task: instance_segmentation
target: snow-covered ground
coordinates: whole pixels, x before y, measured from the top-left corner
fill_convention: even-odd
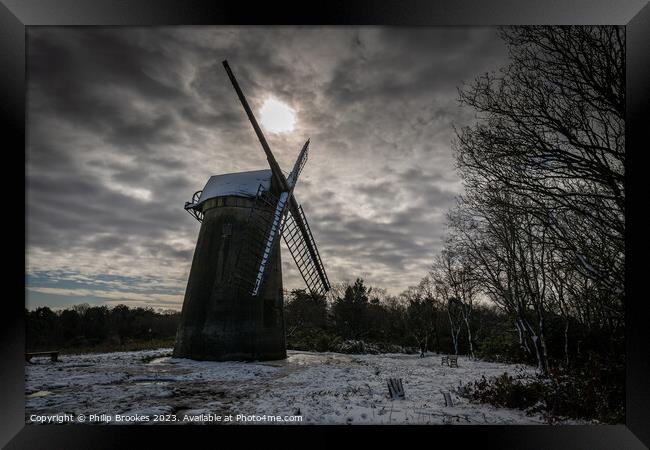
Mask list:
[[[26,368],[26,421],[31,424],[33,415],[72,414],[75,418],[82,413],[88,422],[106,423],[106,418],[91,418],[91,414],[110,416],[115,424],[115,415],[148,417],[151,424],[156,415],[163,414],[166,420],[214,423],[218,416],[222,422],[231,414],[232,423],[382,424],[543,424],[542,418],[528,416],[522,411],[472,403],[453,392],[458,386],[478,379],[508,373],[514,375],[522,371],[533,374],[532,367],[484,362],[459,356],[458,368],[443,367],[439,356],[430,354],[427,358],[404,354],[354,355],[289,351],[287,360],[268,362],[201,362],[169,357],[171,348],[146,351],[60,356],[59,362],[53,363],[47,358],[33,360]],[[405,400],[390,400],[386,383],[389,378],[402,378],[405,392]],[[446,407],[442,392],[450,392],[454,407]]]

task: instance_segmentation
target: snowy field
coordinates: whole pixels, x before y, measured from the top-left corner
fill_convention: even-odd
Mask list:
[[[223,423],[228,415],[233,420],[225,423],[250,424],[288,423],[295,424],[543,424],[541,417],[529,417],[522,411],[471,403],[453,392],[461,384],[506,372],[515,375],[521,371],[531,373],[535,370],[530,367],[475,361],[459,356],[458,369],[441,365],[440,356],[430,354],[425,358],[405,354],[359,355],[289,351],[285,361],[244,363],[234,362],[202,362],[170,358],[171,348],[146,351],[60,356],[59,362],[53,363],[47,358],[35,358],[26,367],[26,422],[31,423],[34,414],[44,416],[67,413],[76,419],[82,413],[87,422],[116,424],[116,414],[131,421],[148,419],[147,424],[157,419],[174,420],[178,423]],[[406,397],[403,401],[388,398],[387,379],[402,378]],[[446,407],[442,392],[450,392],[454,406]]]

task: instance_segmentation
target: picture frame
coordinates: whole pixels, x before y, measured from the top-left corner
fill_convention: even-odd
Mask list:
[[[413,430],[431,446],[447,441],[461,447],[546,449],[551,448],[591,449],[642,448],[650,445],[650,383],[649,330],[645,319],[642,290],[645,245],[643,210],[648,198],[641,159],[650,139],[647,122],[650,93],[650,8],[646,0],[594,1],[562,1],[504,0],[487,2],[478,0],[410,1],[336,1],[304,4],[300,7],[271,4],[254,8],[243,2],[183,1],[56,0],[0,0],[0,65],[3,135],[11,141],[5,151],[13,155],[16,166],[25,145],[26,27],[51,26],[265,25],[381,25],[407,27],[418,26],[481,26],[523,24],[556,25],[585,24],[626,25],[626,75],[627,79],[626,150],[627,213],[626,218],[626,322],[627,336],[626,425],[580,426],[481,426],[458,427],[436,426],[343,427],[335,426],[272,427],[173,427],[168,425],[116,427],[77,425],[24,425],[24,286],[18,290],[18,266],[25,263],[25,254],[17,237],[25,233],[25,224],[7,214],[7,220],[15,229],[5,234],[14,245],[8,256],[13,289],[5,297],[0,343],[2,382],[0,388],[3,418],[0,422],[0,444],[9,448],[102,448],[133,447],[136,439],[143,439],[150,447],[162,443],[169,445],[218,439],[226,443],[226,437],[249,440],[251,431],[272,439],[281,433],[292,439],[314,440],[321,434],[342,431],[348,440],[350,432],[370,434],[379,439],[395,435],[415,443],[412,437]],[[4,171],[13,175],[4,181],[13,201],[15,187],[23,173],[12,164]]]

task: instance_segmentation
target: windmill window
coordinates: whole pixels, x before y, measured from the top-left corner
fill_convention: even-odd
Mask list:
[[[222,229],[222,236],[224,237],[228,237],[232,235],[232,223],[224,223]]]

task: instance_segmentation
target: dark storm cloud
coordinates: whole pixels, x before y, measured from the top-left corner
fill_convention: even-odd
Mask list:
[[[173,118],[167,114],[154,114],[148,117],[137,113],[130,107],[133,102],[144,100],[155,104],[182,100],[182,94],[177,87],[178,83],[163,83],[146,72],[149,67],[168,66],[171,62],[158,52],[138,47],[114,30],[85,30],[70,29],[61,31],[49,30],[39,30],[29,33],[29,94],[32,101],[30,110],[37,114],[54,114],[74,125],[102,135],[110,142],[137,150],[164,140],[174,139],[173,134],[166,132],[173,124]]]
[[[312,139],[309,159],[295,193],[305,210],[332,282],[364,276],[369,282],[396,293],[422,278],[445,233],[445,216],[460,188],[450,147],[454,124],[461,125],[472,120],[472,114],[458,107],[456,86],[504,63],[505,49],[492,29],[452,28],[304,27],[33,28],[28,30],[27,202],[28,272],[42,274],[47,283],[31,287],[39,295],[63,295],[180,307],[199,224],[183,210],[183,204],[212,174],[268,168],[263,154],[220,62],[227,57],[255,112],[271,95],[297,111],[296,130],[287,134],[266,134],[281,166],[288,172],[307,136]],[[286,252],[283,266],[286,287],[301,287],[301,281]],[[55,290],[57,280],[84,279],[84,289]]]
[[[350,59],[339,64],[327,88],[328,95],[342,105],[353,105],[357,102],[368,101],[374,102],[383,98],[390,98],[394,100],[410,96],[420,96],[438,92],[441,88],[454,90],[461,80],[468,81],[477,75],[476,68],[491,63],[495,54],[502,50],[500,42],[493,39],[486,39],[486,31],[482,29],[418,29],[401,31],[390,28],[383,28],[372,34],[362,33],[356,36],[357,51],[350,55]],[[382,53],[379,57],[367,47],[378,49]]]

